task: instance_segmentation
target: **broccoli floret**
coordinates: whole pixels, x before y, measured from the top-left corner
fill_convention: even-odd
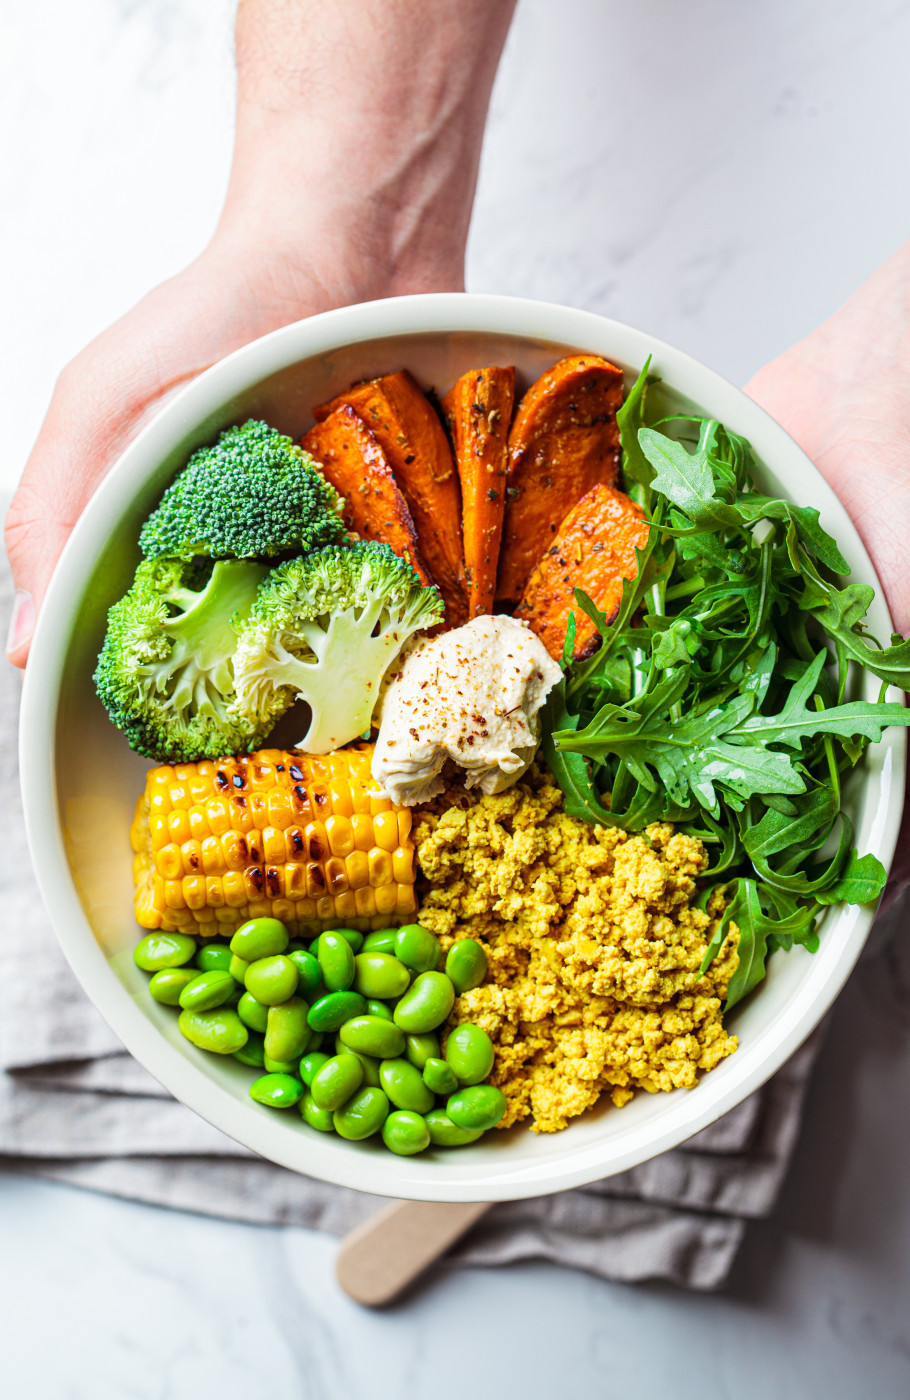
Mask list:
[[[115,725],[124,732],[133,750],[158,761],[191,761],[205,757],[216,758],[254,748],[274,723],[266,706],[254,723],[231,708],[234,694],[232,659],[237,643],[236,625],[248,614],[267,566],[247,561],[217,562],[206,579],[198,563],[163,558],[140,563],[131,589],[109,611],[107,632],[94,677],[97,690]]]
[[[347,548],[330,547],[276,567],[261,584],[254,607],[240,627],[234,669],[238,708],[251,724],[274,712],[277,695],[287,708],[297,698],[307,701],[313,713],[309,728],[299,747],[310,753],[327,753],[368,731],[384,674],[412,633],[441,621],[445,607],[436,589],[422,586],[414,570],[385,544],[370,541]]]
[[[164,494],[159,505],[142,528],[139,546],[148,559],[165,555],[186,559],[200,554],[213,558],[271,558],[284,553],[301,553],[340,541],[345,533],[340,515],[341,499],[317,469],[312,458],[289,438],[261,421],[251,420],[222,432],[216,444],[198,449]]]

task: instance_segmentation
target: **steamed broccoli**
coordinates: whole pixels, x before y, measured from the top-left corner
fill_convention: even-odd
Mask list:
[[[274,723],[266,705],[254,723],[231,708],[234,695],[232,659],[238,641],[234,623],[247,616],[267,567],[248,561],[217,562],[214,567],[163,558],[140,563],[131,589],[109,610],[107,634],[94,677],[96,688],[115,725],[124,732],[133,750],[156,760],[190,761],[205,757],[215,758],[256,747]]]
[[[327,753],[369,730],[383,675],[412,633],[441,621],[445,609],[436,589],[421,586],[417,573],[385,544],[370,541],[348,548],[330,547],[277,566],[261,584],[252,612],[239,626],[234,671],[238,709],[250,723],[259,724],[275,713],[276,700],[288,708],[298,697],[309,704],[313,717],[300,747],[311,753]]]
[[[300,553],[338,542],[344,536],[340,497],[321,475],[309,454],[264,422],[251,420],[222,432],[216,444],[198,449],[161,498],[161,502],[142,528],[139,544],[147,559],[166,555],[189,559],[202,554],[211,558],[270,558],[287,552]]]

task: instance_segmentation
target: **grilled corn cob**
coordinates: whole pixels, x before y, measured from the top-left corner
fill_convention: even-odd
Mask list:
[[[370,776],[371,744],[320,756],[270,749],[223,760],[157,766],[150,770],[132,824],[136,918],[143,928],[185,932],[203,937],[230,936],[236,926],[251,918],[269,915],[281,920],[295,937],[339,925],[366,930],[405,922],[416,912],[414,850],[409,809],[395,807]]]

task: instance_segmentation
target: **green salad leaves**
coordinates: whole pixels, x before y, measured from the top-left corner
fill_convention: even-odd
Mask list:
[[[680,415],[647,425],[648,364],[619,412],[625,485],[653,522],[634,580],[625,580],[619,612],[609,621],[580,590],[576,604],[596,625],[603,641],[591,658],[573,663],[574,617],[570,621],[564,652],[564,679],[551,694],[543,715],[544,757],[564,792],[566,810],[576,817],[637,832],[652,822],[670,820],[705,843],[712,857],[700,890],[703,908],[719,885],[726,886],[726,907],[702,968],[717,955],[732,921],[740,929],[739,966],[728,990],[728,1009],[762,981],[769,952],[797,944],[816,949],[818,915],[827,904],[873,902],[884,888],[885,870],[875,856],[858,854],[842,799],[842,781],[887,726],[910,724],[910,710],[883,697],[888,684],[910,690],[910,643],[897,636],[883,648],[863,625],[875,591],[867,585],[842,583],[849,567],[813,509],[763,495],[753,485],[754,458],[749,443],[716,421]],[[883,683],[875,703],[854,698],[855,681],[861,667]]]

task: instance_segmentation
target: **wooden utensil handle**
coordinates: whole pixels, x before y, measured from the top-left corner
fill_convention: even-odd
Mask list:
[[[397,1201],[385,1208],[349,1233],[342,1241],[336,1261],[336,1274],[342,1287],[355,1301],[373,1307],[389,1303],[398,1296],[455,1243],[490,1207],[489,1203],[436,1203]]]

